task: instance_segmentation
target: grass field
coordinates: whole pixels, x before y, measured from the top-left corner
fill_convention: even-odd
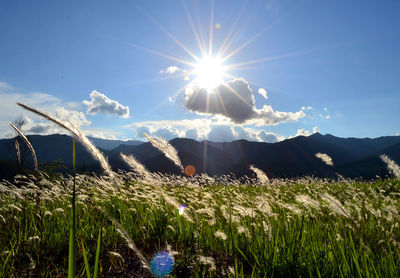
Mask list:
[[[82,175],[76,176],[76,271],[79,276],[86,278],[82,244],[84,244],[90,265],[93,265],[98,235],[101,228],[100,277],[153,277],[147,266],[157,251],[167,251],[174,261],[171,277],[400,277],[400,182],[394,179],[363,182],[344,180],[340,182],[307,178],[292,180],[275,180],[263,185],[259,184],[254,180],[237,180],[226,177],[215,179],[206,176],[184,177],[160,176],[153,178],[152,182],[143,182],[132,173],[120,172],[115,179]],[[0,186],[0,277],[66,277],[68,273],[68,238],[70,226],[72,178],[49,177],[42,172],[34,176],[20,176],[12,183],[2,182]],[[119,182],[120,190],[115,186],[115,182]]]

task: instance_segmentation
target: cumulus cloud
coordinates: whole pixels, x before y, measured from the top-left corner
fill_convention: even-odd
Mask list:
[[[145,133],[151,136],[155,136],[160,137],[166,140],[170,140],[176,138],[184,137],[184,132],[183,132],[176,128],[169,126],[158,128],[143,126],[138,126],[136,130],[136,136],[141,139],[145,138],[143,134],[144,133]]]
[[[168,67],[164,70],[160,70],[160,74],[174,74],[179,72],[182,70],[178,67],[176,66],[170,66]]]
[[[11,85],[5,82],[0,82],[0,108],[0,136],[5,136],[7,137],[15,135],[10,130],[9,123],[15,120],[23,115],[28,115],[30,117],[22,116],[25,121],[26,123],[25,128],[32,129],[32,133],[51,132],[52,128],[49,122],[45,122],[38,116],[30,113],[20,107],[15,103],[20,102],[47,112],[65,121],[74,121],[75,125],[79,126],[89,122],[84,117],[84,113],[75,111],[77,114],[72,115],[70,112],[66,117],[67,111],[72,111],[73,103],[67,103],[63,102],[58,98],[49,94],[38,92],[31,92],[21,93]],[[80,121],[83,124],[79,124]]]
[[[79,128],[83,126],[88,126],[92,123],[88,120],[87,121],[85,114],[82,112],[67,109],[63,107],[57,107],[55,113],[55,117],[59,119],[64,122],[68,122],[73,125]]]
[[[258,93],[266,99],[268,99],[267,92],[264,88],[259,88],[258,91]]]
[[[114,100],[109,99],[107,96],[95,90],[93,90],[90,95],[90,101],[84,100],[83,103],[88,106],[86,113],[94,115],[95,114],[103,113],[111,115],[117,115],[123,118],[129,118],[129,107],[121,105],[121,104]]]
[[[227,125],[222,125],[218,126],[213,126],[210,131],[207,135],[207,140],[218,142],[228,142],[233,141],[236,139],[233,132],[232,127]]]
[[[227,118],[232,122],[236,124],[254,124],[258,126],[269,125],[276,125],[283,122],[289,122],[298,120],[306,115],[303,110],[296,112],[285,112],[275,111],[271,106],[265,105],[258,110],[255,105],[254,93],[245,79],[241,78],[232,80],[220,85],[210,93],[205,89],[200,87],[194,82],[190,83],[185,90],[185,96],[184,105],[188,110],[202,114],[221,115]]]
[[[47,121],[35,121],[27,116],[22,116],[25,123],[22,129],[26,134],[40,134],[45,135],[43,134],[65,133],[70,134],[66,130],[51,122]],[[55,112],[50,112],[49,114],[63,122],[73,125],[74,127],[81,128],[84,126],[88,126],[92,123],[86,119],[85,114],[82,112],[67,109],[63,107],[57,107]]]
[[[25,122],[21,130],[26,134],[39,134],[43,135],[59,133],[64,134],[69,134],[67,131],[35,114],[26,111],[15,103],[19,102],[38,109],[62,121],[79,128],[87,135],[102,138],[107,138],[114,137],[121,134],[118,131],[106,129],[102,127],[98,128],[91,126],[91,122],[87,119],[85,113],[80,111],[83,105],[79,102],[66,102],[52,95],[40,92],[21,92],[16,88],[5,82],[0,82],[0,115],[0,137],[11,137],[15,136],[8,124],[21,117]]]
[[[296,136],[310,136],[311,134],[311,132],[303,128],[301,130],[300,128],[297,132]]]
[[[87,120],[84,113],[72,110],[69,110],[63,107],[59,107],[55,113],[51,112],[49,114],[58,119],[69,124],[71,124],[80,129],[87,136],[105,139],[116,139],[122,135],[119,131],[96,127],[91,127],[91,121]],[[34,134],[46,135],[53,134],[65,134],[70,135],[70,132],[49,121],[41,119],[33,119],[25,115],[21,117],[25,122],[22,128],[23,133],[27,135]],[[11,133],[9,137],[13,136],[15,135]]]
[[[299,136],[309,136],[315,133],[319,133],[320,131],[318,127],[316,126],[315,126],[312,131],[312,132],[306,129],[302,128],[297,130],[297,134],[294,136],[289,136],[289,138],[293,138]]]
[[[165,140],[170,140],[177,137],[181,137],[185,134],[183,132],[176,128],[172,127],[168,127],[164,128],[161,128],[151,133],[157,136],[157,137],[161,137],[167,139]]]
[[[161,137],[167,140],[170,140],[174,138],[187,138],[194,139],[199,141],[204,140],[208,140],[218,142],[228,142],[236,140],[243,139],[250,141],[265,142],[273,143],[284,139],[284,137],[276,135],[274,133],[242,126],[236,125],[225,124],[218,119],[197,119],[193,120],[171,121],[156,121],[136,123],[128,127],[136,129],[136,136],[139,138],[143,138],[142,132],[144,132],[150,135]]]
[[[284,140],[286,138],[283,136],[277,136],[276,134],[269,132],[264,131],[266,130],[262,130],[262,131],[258,133],[258,138],[259,136],[260,141],[269,143],[273,143]]]
[[[21,129],[23,133],[27,135],[34,134],[46,135],[53,134],[70,134],[68,131],[49,121],[43,119],[34,115],[28,115],[30,116],[24,115],[19,117],[24,121],[24,123]],[[88,126],[92,123],[88,120],[87,120],[84,113],[72,110],[67,109],[63,107],[56,107],[55,111],[47,112],[46,113],[60,120],[68,125],[72,125],[78,128],[81,128],[85,126]],[[11,137],[16,135],[8,130],[9,131],[4,133],[6,137]]]

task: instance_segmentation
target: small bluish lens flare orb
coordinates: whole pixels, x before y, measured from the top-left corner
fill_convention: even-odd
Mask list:
[[[170,275],[172,271],[174,264],[174,260],[172,256],[169,252],[161,251],[155,254],[155,255],[150,262],[150,267],[152,274],[156,276],[157,277],[164,277]]]
[[[180,204],[179,211],[179,215],[182,215],[184,213],[186,206],[182,204],[181,206]]]

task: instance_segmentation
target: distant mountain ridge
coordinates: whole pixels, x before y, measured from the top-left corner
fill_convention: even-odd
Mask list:
[[[97,147],[106,150],[111,150],[119,146],[120,145],[131,145],[133,146],[143,144],[144,142],[136,140],[123,140],[105,139],[92,137],[88,137],[88,139]]]
[[[248,167],[252,165],[264,171],[269,177],[286,178],[305,176],[330,177],[335,177],[337,173],[347,177],[359,177],[367,179],[373,178],[377,175],[384,176],[388,174],[386,166],[379,158],[379,154],[386,154],[399,164],[400,160],[400,136],[388,136],[376,138],[340,138],[329,134],[323,135],[317,133],[307,137],[301,136],[274,143],[251,142],[244,140],[239,140],[231,142],[217,142],[205,141],[199,142],[191,139],[177,138],[170,141],[171,145],[175,147],[182,162],[183,166],[194,165],[198,173],[206,173],[210,175],[218,175],[231,173],[237,176],[255,175]],[[158,150],[149,143],[145,143],[138,141],[126,141],[91,138],[92,142],[107,156],[110,164],[114,170],[120,169],[129,170],[129,166],[120,158],[120,153],[131,154],[151,171],[165,173],[179,173],[179,169]],[[72,138],[66,135],[50,135],[46,136],[30,135],[28,137],[36,151],[39,163],[47,162],[60,161],[69,167],[72,163]],[[0,139],[0,177],[7,175],[3,172],[11,171],[11,165],[16,163],[14,139]],[[78,143],[77,148],[78,171],[90,171],[101,172],[100,166],[84,146]],[[314,155],[319,152],[328,154],[333,159],[334,167],[327,165]],[[25,151],[23,155],[26,159],[25,167],[29,167],[31,158],[29,151]]]

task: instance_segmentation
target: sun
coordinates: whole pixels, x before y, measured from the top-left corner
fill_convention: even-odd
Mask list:
[[[219,85],[223,83],[223,78],[225,74],[224,69],[221,58],[217,56],[204,56],[203,59],[198,62],[194,67],[193,74],[195,77],[194,82],[200,87],[205,89],[210,92]]]

